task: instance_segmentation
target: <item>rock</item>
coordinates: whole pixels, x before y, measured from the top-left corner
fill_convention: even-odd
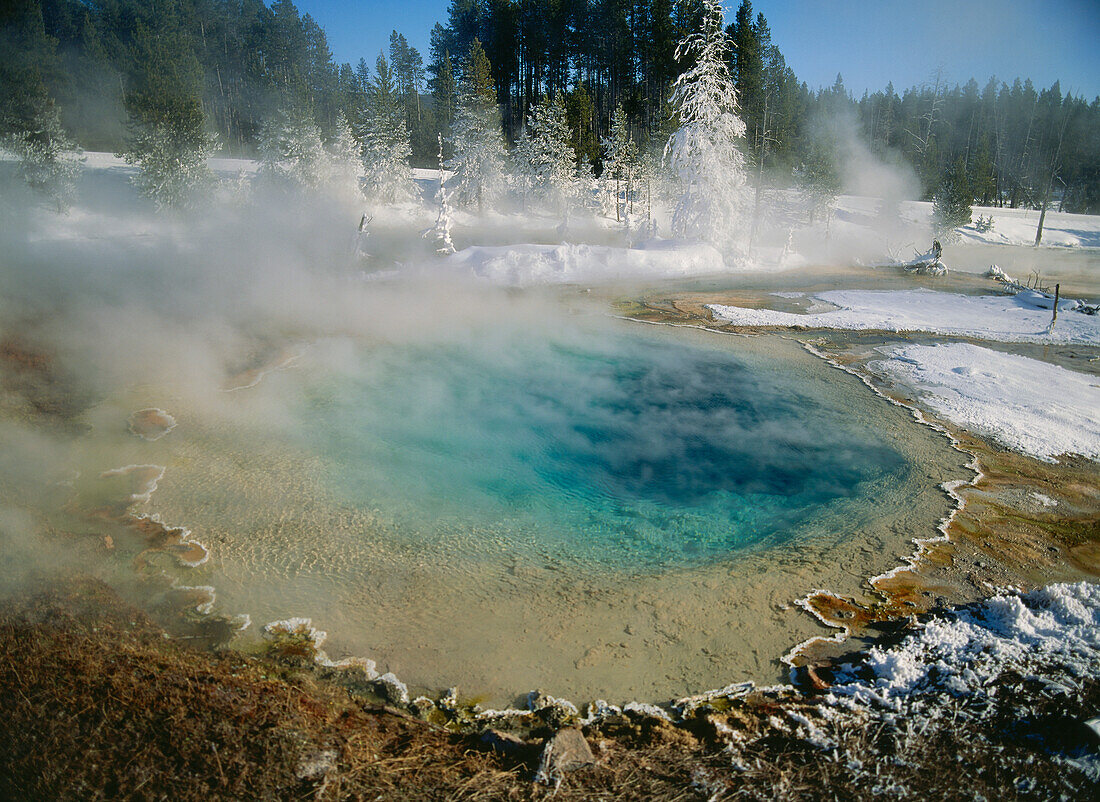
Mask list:
[[[456,713],[458,709],[457,687],[451,687],[441,696],[438,703],[440,708],[452,713]]]
[[[560,730],[545,742],[536,777],[537,781],[545,783],[560,783],[563,774],[595,763],[595,757],[579,728],[571,727]]]
[[[1094,746],[1100,746],[1100,717],[1095,717],[1082,722],[1083,730]]]
[[[410,708],[415,715],[422,719],[427,720],[430,715],[438,709],[435,702],[426,696],[419,696],[410,703]]]
[[[653,704],[637,702],[630,702],[623,707],[623,712],[632,718],[639,720],[652,719],[656,719],[667,722],[671,720],[667,712]]]
[[[384,699],[392,704],[404,706],[409,705],[409,693],[406,685],[398,679],[391,671],[375,679],[372,684],[376,692]]]
[[[515,755],[527,750],[531,746],[528,742],[513,734],[494,729],[490,729],[482,733],[478,741],[481,747],[498,754],[507,755]]]
[[[314,750],[302,755],[296,769],[297,778],[319,784],[315,795],[320,799],[336,772],[337,766],[337,754],[335,750],[328,749],[324,750]]]
[[[538,691],[532,691],[528,696],[528,707],[532,711],[550,727],[557,729],[566,724],[575,722],[579,716],[579,711],[573,703]]]

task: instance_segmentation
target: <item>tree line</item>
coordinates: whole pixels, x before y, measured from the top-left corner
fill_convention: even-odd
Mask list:
[[[616,111],[621,107],[629,137],[643,152],[659,149],[677,124],[669,101],[676,79],[692,67],[692,55],[676,60],[676,44],[704,24],[703,2],[693,0],[451,0],[446,21],[433,27],[427,59],[394,30],[387,53],[356,65],[335,63],[322,27],[287,0],[17,0],[0,0],[0,125],[5,135],[42,126],[43,115],[56,117],[58,131],[85,148],[123,151],[134,144],[136,126],[171,128],[197,146],[203,141],[231,154],[255,155],[264,123],[281,111],[311,119],[327,141],[336,136],[342,116],[361,137],[364,111],[381,93],[403,117],[411,163],[426,166],[436,163],[439,134],[450,140],[468,70],[475,39],[484,55],[488,73],[480,97],[494,96],[506,146],[518,144],[531,110],[545,99],[562,104],[575,158],[601,170]],[[853,134],[872,154],[900,156],[912,166],[929,198],[949,182],[954,191],[986,205],[1039,206],[1055,203],[1070,211],[1100,212],[1100,101],[1064,93],[1059,84],[1039,90],[1028,80],[951,85],[939,76],[899,93],[892,86],[855,98],[839,76],[832,86],[816,90],[799,81],[772,40],[766,17],[742,0],[726,30],[729,46],[725,56],[746,127],[741,146],[756,184],[783,185],[809,180],[833,192],[841,188],[840,139]]]

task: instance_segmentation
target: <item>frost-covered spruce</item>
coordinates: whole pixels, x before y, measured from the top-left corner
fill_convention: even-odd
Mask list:
[[[638,170],[638,149],[627,127],[627,118],[623,105],[619,103],[613,114],[610,135],[601,141],[604,158],[600,182],[603,198],[607,199],[607,212],[613,210],[617,221],[625,218],[623,206],[632,196],[634,179]]]
[[[834,156],[835,142],[812,140],[807,147],[802,161],[794,172],[799,187],[801,199],[808,212],[809,223],[813,224],[818,219],[826,221],[827,236],[841,186]]]
[[[517,147],[516,166],[525,185],[534,197],[541,200],[547,207],[566,215],[575,191],[575,155],[568,141],[569,131],[561,93],[552,101],[545,101],[533,107],[527,121],[525,137]]]
[[[259,135],[259,174],[264,183],[285,189],[320,191],[327,183],[331,172],[329,156],[324,147],[319,127],[306,114],[281,110],[264,123]]]
[[[75,178],[79,165],[79,155],[75,144],[69,138],[61,124],[58,110],[51,100],[47,100],[36,108],[30,120],[30,128],[10,134],[3,144],[20,158],[19,174],[29,186],[50,200],[59,212],[67,210],[75,193]]]
[[[970,223],[972,219],[972,209],[973,195],[967,176],[965,164],[961,156],[955,163],[947,168],[933,199],[932,221],[934,234],[942,239],[953,241],[959,237],[956,229]]]
[[[371,199],[391,203],[407,202],[416,198],[410,165],[411,147],[405,119],[405,111],[397,92],[392,74],[384,56],[380,54],[376,64],[377,74],[369,90],[366,105],[361,113],[359,137],[363,144],[363,160],[365,192]]]
[[[435,226],[428,233],[436,240],[436,252],[442,255],[453,254],[456,250],[450,235],[450,230],[452,224],[448,193],[446,188],[443,153],[443,138],[441,133],[438,137],[439,149],[438,155],[439,171],[439,181],[437,196],[440,206],[439,212]]]
[[[476,203],[479,213],[483,212],[486,204],[492,204],[503,192],[505,185],[505,164],[506,154],[499,111],[490,73],[490,65],[479,41],[475,38],[472,43],[469,58],[462,81],[460,104],[452,126],[450,141],[453,154],[448,166],[455,176],[451,180],[454,196],[459,202],[472,205]]]
[[[595,211],[600,209],[600,192],[593,165],[586,155],[582,155],[576,167],[576,175],[575,196],[578,201],[578,206],[583,209],[589,209]]]
[[[363,200],[359,177],[362,169],[362,149],[360,143],[355,139],[350,125],[342,112],[337,115],[333,137],[327,148],[329,160],[329,187],[332,192],[342,199],[357,202]]]
[[[724,14],[720,0],[703,0],[704,14],[701,29],[689,34],[677,47],[676,56],[679,61],[694,58],[694,64],[675,81],[672,99],[680,125],[666,144],[665,155],[680,184],[680,196],[674,208],[672,225],[675,235],[697,237],[722,247],[736,247],[746,201],[746,179],[743,156],[738,147],[738,140],[745,134],[746,126],[736,114],[736,93],[727,65],[728,40],[722,26]]]
[[[131,180],[141,194],[151,199],[158,209],[190,205],[204,189],[213,185],[214,178],[206,163],[213,152],[215,139],[202,130],[202,114],[195,109],[196,113],[179,115],[173,118],[154,121],[140,127],[130,141],[128,148],[120,154],[128,163],[140,167],[139,171]]]

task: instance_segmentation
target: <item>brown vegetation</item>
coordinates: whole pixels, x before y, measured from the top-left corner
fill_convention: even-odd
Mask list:
[[[1083,708],[1039,700],[1027,722],[1005,717],[974,721],[960,702],[944,716],[945,724],[917,732],[904,720],[889,726],[879,720],[821,719],[818,699],[793,690],[764,691],[699,705],[675,725],[652,717],[619,714],[583,731],[596,756],[597,764],[559,775],[557,784],[534,783],[543,739],[552,736],[551,722],[530,715],[518,738],[475,724],[457,730],[417,721],[411,714],[347,692],[299,661],[279,663],[228,652],[217,654],[185,648],[99,583],[75,579],[0,609],[0,799],[514,799],[665,800],[688,799],[869,799],[883,793],[929,799],[1042,798],[1081,790],[1080,777],[1051,759],[1049,749],[1069,745],[1079,750],[1082,733],[1064,729],[1100,702],[1096,678],[1088,679]],[[835,746],[824,750],[799,730],[798,719],[814,719]]]

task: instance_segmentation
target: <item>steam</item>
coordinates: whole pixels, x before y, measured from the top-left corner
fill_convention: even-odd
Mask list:
[[[62,216],[43,208],[15,176],[13,163],[0,161],[0,464],[0,524],[5,548],[7,577],[55,565],[60,554],[75,554],[72,543],[57,535],[57,521],[79,489],[78,472],[88,477],[128,465],[161,464],[153,453],[178,434],[144,441],[130,430],[131,415],[152,409],[186,426],[204,418],[263,420],[272,431],[292,420],[286,402],[271,394],[225,394],[228,388],[245,386],[306,350],[321,369],[354,373],[359,365],[351,343],[446,344],[466,330],[499,327],[539,334],[561,329],[562,303],[554,290],[515,292],[464,276],[461,258],[441,259],[420,235],[437,215],[430,202],[415,208],[366,208],[317,192],[296,195],[254,182],[248,192],[225,190],[201,210],[157,215],[128,182],[133,170],[88,153],[72,211]],[[770,198],[758,267],[774,265],[785,241],[810,265],[883,254],[900,229],[872,203],[866,215],[883,223],[869,242],[864,228],[835,221],[826,254],[821,228],[805,228],[793,192]],[[870,153],[851,118],[818,121],[834,148],[844,190],[878,198],[887,210],[918,194],[915,176],[898,161]],[[504,215],[481,221],[456,213],[457,246],[561,241],[556,222]],[[629,234],[577,217],[566,237],[586,243],[626,246]],[[369,273],[401,275],[399,280],[370,280],[355,256],[355,230],[365,210],[372,215]],[[226,162],[220,174],[226,186],[232,186],[241,166]],[[683,263],[683,250],[668,254],[668,262]],[[652,250],[645,259],[659,266],[662,254]],[[586,281],[583,264],[568,280]]]
[[[0,580],[9,583],[61,566],[86,547],[101,547],[103,536],[85,537],[93,526],[68,512],[82,481],[128,464],[158,463],[151,450],[173,439],[170,433],[154,445],[129,431],[132,414],[155,407],[172,416],[232,415],[235,407],[260,403],[240,393],[231,398],[224,392],[233,377],[320,342],[352,338],[369,341],[445,337],[446,331],[509,309],[486,287],[474,288],[447,281],[365,282],[351,253],[351,237],[362,210],[322,197],[297,199],[258,193],[248,205],[220,199],[201,213],[157,216],[135,199],[125,168],[85,169],[79,187],[81,196],[70,215],[59,215],[39,206],[12,173],[12,162],[0,162],[0,395],[0,538],[4,560]],[[418,242],[419,219],[396,215],[378,224],[379,237]],[[284,419],[284,412],[275,400],[259,413],[274,428]],[[538,320],[540,303],[512,304],[518,313]],[[328,361],[341,359],[339,347],[320,349]]]
[[[849,109],[821,113],[807,122],[805,134],[814,146],[808,150],[817,159],[816,170],[828,172],[829,177],[823,181],[808,180],[803,170],[799,202],[790,210],[791,191],[773,196],[775,219],[789,221],[793,212],[796,250],[807,263],[844,265],[856,262],[884,262],[899,255],[910,256],[908,248],[927,244],[928,227],[918,211],[906,209],[906,203],[921,197],[921,183],[912,168],[900,153],[890,150],[873,152],[860,125]],[[827,207],[812,223],[808,222],[814,204]],[[857,196],[845,199],[844,208],[836,208],[838,195]],[[820,182],[827,184],[826,199],[821,198]],[[787,218],[778,210],[788,203]]]

